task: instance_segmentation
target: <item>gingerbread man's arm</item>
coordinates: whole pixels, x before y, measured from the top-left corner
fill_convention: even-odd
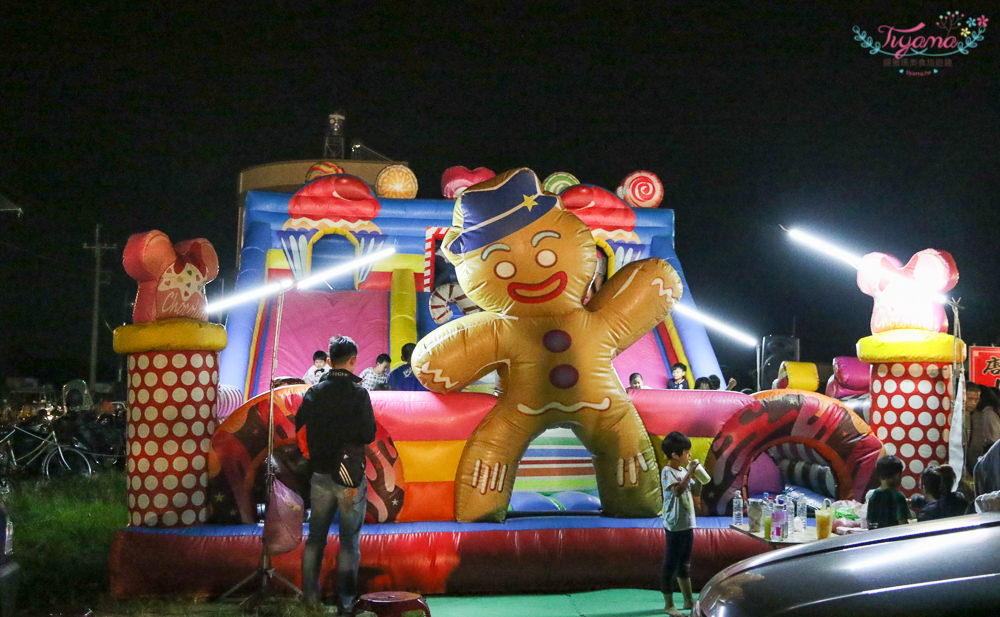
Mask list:
[[[599,314],[608,325],[619,351],[627,348],[666,317],[682,294],[683,288],[680,277],[665,259],[650,258],[627,264],[612,276],[586,306],[588,310]]]
[[[411,359],[414,373],[423,385],[432,391],[444,393],[458,390],[494,369],[501,363],[497,327],[503,318],[493,313],[484,312],[465,316],[437,328],[418,342]]]

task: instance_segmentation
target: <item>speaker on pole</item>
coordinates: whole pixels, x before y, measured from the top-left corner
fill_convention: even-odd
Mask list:
[[[800,353],[799,340],[796,336],[778,335],[768,335],[763,338],[758,350],[757,390],[759,391],[771,388],[773,382],[777,377],[780,365],[785,361],[791,361],[796,362],[800,360]]]

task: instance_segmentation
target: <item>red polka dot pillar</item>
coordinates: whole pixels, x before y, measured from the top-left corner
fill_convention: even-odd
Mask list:
[[[115,349],[128,355],[127,485],[129,520],[131,526],[160,527],[188,526],[203,523],[207,517],[207,463],[210,441],[216,425],[214,413],[218,400],[218,351],[225,346],[225,332],[221,325],[176,319],[121,327],[115,331]],[[171,349],[186,345],[191,349]]]
[[[884,444],[885,453],[899,457],[904,465],[900,488],[907,496],[920,491],[920,475],[930,463],[944,464],[948,462],[948,443],[953,394],[949,377],[956,348],[964,360],[964,343],[949,334],[910,329],[887,331],[861,339],[858,343],[858,358],[872,366],[870,387],[871,401],[869,421],[876,435]]]
[[[950,363],[920,362],[875,363],[872,368],[870,423],[876,435],[884,444],[885,453],[899,457],[905,466],[900,487],[906,495],[919,490],[921,473],[931,462],[946,463],[948,458],[949,416],[952,393],[945,375],[950,368]]]

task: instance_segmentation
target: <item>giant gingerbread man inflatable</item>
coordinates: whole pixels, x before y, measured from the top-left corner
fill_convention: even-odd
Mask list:
[[[616,273],[585,306],[582,300],[596,270],[596,246],[588,226],[562,206],[559,196],[542,191],[537,176],[529,169],[516,169],[469,188],[457,198],[452,225],[442,244],[464,290],[485,312],[468,315],[436,329],[419,342],[411,360],[416,376],[433,392],[455,391],[495,369],[500,374],[501,388],[496,405],[475,430],[464,448],[455,480],[455,514],[458,521],[503,521],[520,459],[532,439],[548,427],[570,426],[593,455],[604,514],[622,517],[655,517],[661,505],[657,464],[648,434],[612,366],[612,358],[665,318],[683,291],[679,276],[664,259],[648,259],[628,264]]]

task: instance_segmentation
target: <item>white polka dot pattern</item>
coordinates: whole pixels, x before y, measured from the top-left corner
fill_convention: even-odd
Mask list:
[[[193,525],[207,520],[207,474],[194,475],[186,471],[206,469],[209,440],[215,429],[214,412],[218,374],[215,352],[201,351],[155,351],[128,355],[129,376],[128,453],[127,459],[129,520],[132,526],[165,527]],[[200,439],[192,440],[190,435],[197,435]]]
[[[943,456],[947,454],[947,434],[941,429],[947,424],[951,401],[944,375],[944,364],[932,362],[889,362],[876,365],[872,373],[872,404],[870,412],[871,424],[876,436],[883,441],[886,453],[898,456],[905,463],[901,487],[907,495],[917,490],[921,473],[931,462],[946,463]]]

